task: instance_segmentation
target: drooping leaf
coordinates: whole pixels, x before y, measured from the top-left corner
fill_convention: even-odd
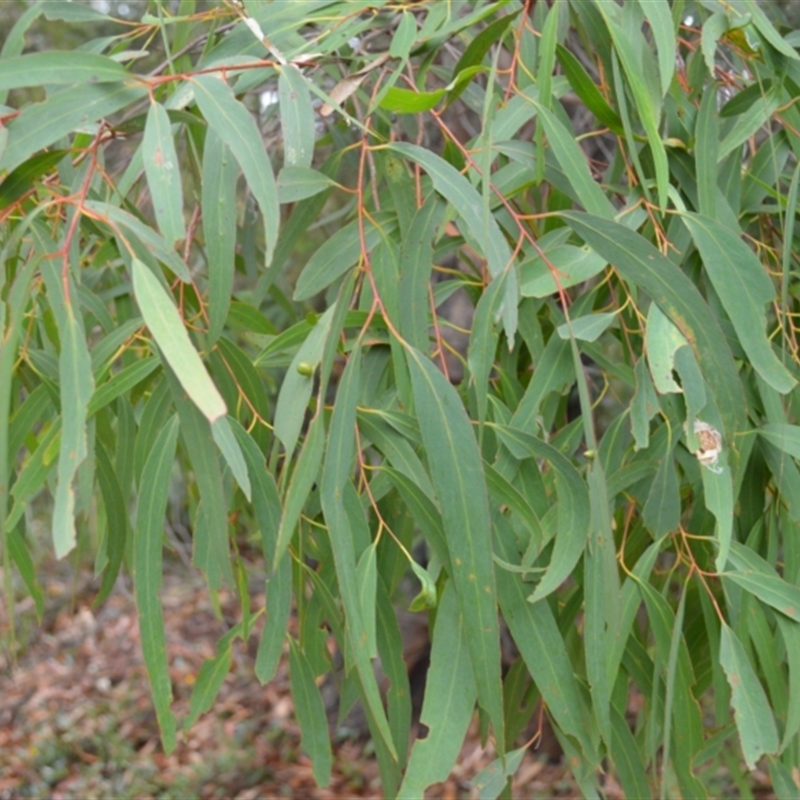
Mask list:
[[[595,749],[587,720],[588,712],[551,608],[546,601],[531,603],[526,600],[526,588],[516,575],[498,575],[498,590],[501,610],[525,662],[556,722],[564,732],[576,738],[581,744],[588,759],[592,760]],[[514,556],[508,532],[498,524],[498,549],[502,558],[509,559]]]
[[[521,459],[532,457],[544,459],[555,475],[558,498],[558,533],[552,557],[547,571],[528,600],[535,604],[557,589],[572,572],[588,542],[590,518],[590,502],[586,484],[570,461],[553,446],[522,430],[503,426],[496,426],[496,432],[515,457]]]
[[[233,287],[236,238],[236,188],[239,172],[238,164],[229,148],[214,130],[210,129],[206,135],[203,154],[203,170],[201,192],[201,200],[209,279],[209,323],[208,340],[210,346],[217,340],[228,317]]]
[[[181,169],[172,134],[170,121],[166,109],[158,103],[152,103],[148,113],[142,145],[144,165],[157,222],[162,235],[170,246],[186,237],[186,229],[183,214],[183,195],[181,179]]]
[[[543,255],[538,255],[520,265],[520,295],[543,298],[588,280],[602,271],[607,265],[607,261],[587,247],[582,248],[563,244],[550,249],[546,249]]]
[[[771,386],[781,393],[789,392],[798,383],[775,355],[764,330],[766,322],[763,307],[774,299],[775,291],[765,269],[755,255],[735,233],[718,221],[687,212],[683,218],[693,237],[703,259],[704,267],[725,308],[752,365]]]
[[[336,184],[322,172],[307,167],[285,166],[278,175],[277,184],[280,204],[293,203],[314,196]]]
[[[145,88],[125,85],[100,83],[79,85],[56,93],[43,102],[28,106],[8,124],[9,141],[0,158],[0,169],[11,171],[24,162],[35,153],[52,145],[66,135],[92,124],[101,118],[110,116],[121,109],[141,99],[146,93]]]
[[[697,359],[707,383],[713,394],[725,426],[726,437],[732,441],[734,433],[745,428],[744,417],[745,402],[735,363],[722,333],[696,287],[687,276],[640,235],[619,224],[575,212],[563,212],[563,216],[571,227],[585,239],[591,247],[611,262],[624,278],[644,289],[685,336]],[[738,461],[736,451],[732,449],[732,466],[735,472]]]
[[[455,588],[448,582],[437,612],[430,666],[428,671],[421,721],[429,729],[425,739],[418,739],[413,745],[408,765],[398,797],[422,797],[429,786],[447,778],[458,755],[474,709],[476,691],[468,642],[470,636],[461,618]]]
[[[589,76],[578,58],[562,45],[558,44],[556,48],[557,56],[566,77],[575,92],[600,123],[611,129],[616,134],[622,134],[622,123],[618,115],[603,96],[598,88]]]
[[[170,754],[176,745],[176,721],[171,709],[172,692],[169,674],[162,609],[159,595],[162,579],[162,556],[164,513],[169,490],[170,478],[179,428],[177,416],[173,416],[157,437],[144,468],[137,507],[137,514],[134,538],[134,560],[133,564],[134,586],[139,618],[140,633],[145,663],[150,681],[154,704],[165,751]]]
[[[276,435],[290,454],[294,451],[304,420],[314,381],[314,372],[318,367],[331,325],[336,306],[333,305],[318,319],[290,364],[279,394],[275,414],[274,430]]]
[[[587,212],[609,219],[613,219],[615,212],[614,208],[590,173],[586,157],[576,141],[573,132],[568,130],[552,111],[541,104],[534,103],[539,118],[545,127],[549,144],[581,203]]]
[[[79,467],[87,456],[86,422],[88,405],[93,393],[94,383],[82,320],[75,303],[76,287],[72,280],[63,281],[55,266],[56,261],[42,261],[41,268],[56,317],[61,343],[59,362],[60,396],[63,422],[58,464],[58,477],[53,509],[53,540],[56,556],[60,559],[75,546],[76,537],[75,518],[75,490],[73,484]]]
[[[284,137],[284,167],[310,168],[314,154],[315,125],[314,112],[305,78],[297,67],[291,64],[282,65],[279,71],[278,90],[281,114],[281,124]]]
[[[779,745],[778,735],[771,707],[765,692],[741,643],[731,628],[723,622],[721,626],[720,661],[727,676],[731,689],[736,722],[745,761],[750,770],[755,769],[757,763],[763,755],[777,753]]]
[[[112,204],[88,199],[84,204],[84,208],[93,214],[94,218],[109,222],[109,224],[120,226],[125,229],[125,238],[129,239],[131,233],[140,241],[145,250],[167,266],[184,282],[190,282],[191,278],[188,268],[181,258],[166,242],[163,237],[132,214]],[[136,255],[135,246],[131,255]]]
[[[220,417],[211,424],[211,433],[231,471],[248,501],[251,501],[251,486],[247,466],[243,454],[231,428],[228,418]]]
[[[197,102],[209,125],[228,147],[240,166],[247,182],[257,201],[264,221],[266,244],[265,263],[270,266],[277,238],[280,216],[278,194],[272,167],[258,129],[246,108],[236,99],[231,88],[215,75],[198,75],[193,78],[193,85]]]
[[[161,352],[189,396],[211,423],[228,413],[224,401],[208,374],[197,352],[191,342],[177,309],[152,272],[139,259],[133,259],[133,286],[142,315],[158,345]]]
[[[617,319],[617,312],[604,312],[576,318],[570,321],[569,326],[566,322],[557,328],[558,335],[563,339],[568,339],[572,336],[578,340],[593,342]]]
[[[401,245],[399,264],[400,280],[397,288],[399,311],[400,332],[409,343],[423,352],[427,349],[430,311],[430,280],[433,258],[433,237],[442,219],[444,208],[435,194],[431,194],[423,205],[414,215]]]
[[[437,155],[416,145],[398,141],[390,146],[392,150],[414,161],[424,168],[430,176],[436,189],[457,211],[466,224],[463,233],[469,240],[486,228],[486,242],[475,242],[486,258],[491,276],[496,277],[511,266],[512,253],[495,218],[491,216],[486,227],[481,211],[482,206],[476,189],[453,167]],[[504,325],[507,335],[512,339],[516,329],[516,310],[518,299],[518,286],[512,274],[506,284],[506,291],[502,306]]]
[[[463,616],[475,620],[475,632],[468,640],[479,700],[492,722],[498,743],[503,743],[503,722],[500,671],[499,629],[497,623],[495,581],[492,567],[489,510],[481,459],[469,421],[454,389],[432,363],[410,348],[407,359],[421,432],[442,514],[459,607]]]
[[[295,709],[302,733],[302,745],[311,758],[314,778],[318,786],[325,787],[330,783],[333,758],[328,732],[328,727],[325,709],[319,689],[314,680],[314,673],[306,657],[290,637],[289,657],[292,682],[292,693]]]

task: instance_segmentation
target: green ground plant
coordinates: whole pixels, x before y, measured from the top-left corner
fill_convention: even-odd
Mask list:
[[[720,762],[733,772],[768,768],[777,796],[796,796],[800,752],[800,456],[796,218],[800,151],[800,38],[752,0],[559,0],[555,3],[475,0],[141,3],[139,19],[112,19],[95,4],[49,1],[26,6],[0,51],[0,510],[5,600],[13,605],[15,574],[42,610],[42,591],[32,557],[31,503],[51,497],[52,547],[63,558],[79,544],[92,554],[105,599],[122,568],[133,575],[145,659],[165,750],[211,705],[230,667],[232,644],[265,616],[255,669],[261,682],[271,680],[287,641],[296,712],[319,785],[329,781],[332,748],[318,679],[334,669],[329,635],[342,651],[342,706],[360,700],[367,715],[386,797],[414,797],[449,774],[476,707],[498,760],[476,780],[482,797],[502,796],[525,750],[524,732],[540,699],[584,795],[599,796],[610,773],[629,797],[708,796]],[[193,564],[204,573],[212,598],[222,585],[238,587],[242,615],[199,674],[188,719],[174,716],[159,593],[163,551],[180,526],[191,532]],[[428,735],[410,742],[411,704],[396,608],[401,603],[430,618],[432,652],[422,716]],[[266,608],[252,608],[241,551],[254,535],[264,548]],[[83,28],[86,43],[66,51],[32,48],[30,33],[51,22]],[[503,662],[500,636],[505,627],[516,646]],[[379,659],[389,690],[375,677]]]

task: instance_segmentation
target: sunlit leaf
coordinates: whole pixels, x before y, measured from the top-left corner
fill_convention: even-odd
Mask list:
[[[173,370],[189,396],[211,423],[228,412],[224,401],[209,376],[197,352],[191,342],[178,310],[151,271],[137,259],[133,259],[133,285],[142,315],[167,362]]]

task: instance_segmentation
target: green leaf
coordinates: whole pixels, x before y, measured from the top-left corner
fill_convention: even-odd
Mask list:
[[[771,423],[762,426],[758,431],[759,435],[763,437],[785,453],[800,461],[800,426],[783,423]]]
[[[532,457],[545,460],[554,472],[558,497],[557,509],[558,532],[552,557],[546,573],[528,601],[535,604],[557,589],[572,572],[587,544],[589,532],[590,514],[589,496],[586,484],[570,461],[554,447],[526,432],[512,427],[493,425],[499,437],[515,458],[522,459]]]
[[[382,668],[390,683],[386,696],[390,730],[397,748],[399,764],[405,766],[410,736],[412,707],[409,676],[403,655],[403,638],[394,607],[384,582],[379,580],[377,599],[377,635],[378,651]]]
[[[479,701],[493,723],[499,751],[503,750],[503,720],[499,636],[496,608],[496,593],[492,563],[489,508],[482,461],[470,423],[456,391],[433,364],[410,347],[407,352],[415,405],[432,479],[440,504],[459,607],[464,618],[472,620],[475,627],[468,640]]]
[[[277,190],[271,163],[268,157],[259,131],[250,113],[235,97],[231,88],[215,75],[196,75],[193,79],[193,87],[198,105],[209,125],[225,143],[239,164],[247,182],[259,205],[265,227],[266,249],[265,261],[267,267],[271,263],[279,228],[280,212]]]
[[[171,124],[166,109],[158,103],[152,103],[149,109],[142,146],[144,166],[158,226],[168,245],[172,247],[176,241],[186,238],[186,231],[183,214],[183,197],[180,165],[172,135]]]
[[[702,27],[701,40],[701,49],[709,74],[713,76],[716,68],[715,61],[717,44],[729,27],[728,16],[724,11],[720,10],[715,12],[705,20]]]
[[[407,59],[411,48],[415,40],[417,33],[417,24],[414,15],[408,11],[403,11],[401,15],[400,22],[392,38],[390,46],[390,54],[392,58]]]
[[[0,183],[0,210],[7,208],[22,197],[29,191],[33,189],[34,181],[49,171],[64,158],[68,151],[62,150],[52,150],[48,152],[38,154],[29,159],[14,170]],[[0,157],[2,154],[2,147],[0,147]]]
[[[209,424],[197,407],[186,398],[178,381],[172,372],[168,371],[168,382],[174,403],[179,415],[182,439],[197,482],[200,501],[196,508],[193,521],[193,564],[205,572],[209,587],[213,590],[219,586],[223,577],[230,583],[233,579],[228,544],[228,515],[218,453]]]
[[[655,166],[656,180],[658,191],[658,206],[666,209],[669,184],[669,168],[666,152],[659,127],[660,105],[651,97],[642,75],[641,56],[637,59],[639,41],[631,42],[627,31],[615,22],[611,10],[618,10],[616,4],[599,3],[598,7],[603,17],[614,44],[614,52],[621,62],[639,115],[647,137]]]
[[[401,114],[416,114],[428,111],[436,107],[445,95],[447,90],[443,89],[427,92],[420,92],[392,87],[387,90],[379,104],[380,107],[388,111]]]
[[[316,124],[314,111],[305,78],[297,67],[291,64],[286,64],[279,67],[278,89],[280,108],[280,117],[284,146],[284,167],[310,168],[313,160]]]
[[[172,697],[161,604],[159,595],[162,579],[162,553],[164,516],[169,490],[171,473],[178,433],[178,418],[174,415],[167,425],[162,428],[147,459],[140,486],[134,540],[133,565],[134,586],[139,618],[141,643],[165,753],[170,754],[176,745],[176,722],[170,708]]]
[[[90,200],[84,202],[84,208],[102,221],[108,223],[113,229],[115,225],[126,229],[125,238],[130,238],[131,233],[141,242],[147,252],[163,263],[178,277],[186,283],[191,282],[191,276],[188,268],[181,258],[156,231],[131,214],[111,204]],[[135,256],[135,246],[131,252]]]
[[[419,146],[404,142],[395,142],[390,145],[390,149],[417,163],[425,169],[431,178],[437,191],[454,207],[465,223],[462,232],[467,239],[475,238],[475,233],[485,231],[485,241],[476,240],[477,247],[486,257],[490,274],[496,277],[511,266],[512,253],[495,217],[491,215],[486,226],[483,216],[481,201],[476,189],[453,167],[437,155]],[[514,276],[510,275],[506,285],[506,292],[502,306],[504,326],[509,339],[513,339],[516,328],[516,311],[518,300],[518,288]]]
[[[769,701],[741,643],[729,626],[722,621],[721,630],[720,661],[727,676],[731,689],[737,727],[745,761],[750,770],[754,770],[762,755],[777,753],[779,746],[778,734]]]
[[[239,623],[222,637],[218,643],[216,656],[205,660],[200,669],[192,691],[190,702],[190,711],[184,721],[184,730],[188,731],[202,714],[210,710],[224,682],[230,671],[232,656],[232,642],[235,637],[241,636],[243,624]]]
[[[627,722],[615,706],[611,710],[612,734],[611,754],[616,767],[625,797],[632,798],[638,797],[643,798],[652,797],[652,793],[647,777],[647,772],[640,748]]]
[[[80,84],[89,85],[130,80],[132,76],[121,64],[105,56],[76,50],[68,51],[59,51],[49,50],[45,52],[36,52],[14,57],[5,57],[0,60],[0,92],[27,87],[67,84]]]
[[[107,561],[104,571],[100,591],[94,603],[95,607],[102,604],[114,588],[120,570],[129,532],[128,509],[118,480],[102,442],[98,438],[95,443],[96,463],[96,471],[106,513],[106,528],[105,551]]]
[[[263,684],[274,679],[283,651],[283,644],[286,637],[292,606],[292,587],[291,562],[290,558],[283,558],[267,580],[266,595],[266,614],[267,620],[259,642],[254,670],[257,678]]]
[[[70,23],[85,22],[102,22],[106,23],[116,21],[93,7],[81,5],[76,5],[70,0],[48,0],[43,9],[45,15],[48,20],[63,20]]]
[[[734,433],[745,428],[745,401],[736,366],[725,342],[725,337],[696,287],[688,277],[640,235],[617,223],[574,212],[561,212],[569,224],[595,250],[610,262],[626,280],[644,289],[685,336],[699,363],[707,384],[712,391],[724,423],[727,441],[733,441]],[[737,450],[731,447],[731,458],[734,475],[738,457]]]
[[[244,456],[231,428],[228,417],[221,417],[212,423],[211,428],[212,437],[217,444],[234,477],[248,501],[251,501],[251,486],[246,462]]]
[[[786,659],[789,669],[788,706],[785,713],[785,724],[782,742],[780,747],[781,751],[785,750],[800,729],[800,680],[800,626],[781,615],[777,615],[776,620],[786,648]]]
[[[415,741],[398,797],[423,797],[426,789],[433,784],[447,779],[458,756],[473,713],[476,694],[475,681],[472,670],[469,644],[470,634],[462,619],[453,584],[447,583],[436,616],[430,664],[427,675],[421,722],[429,729],[426,737]]]
[[[561,325],[557,329],[558,335],[565,340],[573,337],[578,340],[592,342],[596,341],[599,337],[616,319],[618,312],[605,312],[587,315],[583,317],[579,317]]]
[[[356,567],[356,576],[358,592],[367,641],[366,646],[371,658],[377,658],[376,617],[376,606],[377,582],[378,576],[376,554],[376,543],[374,542],[361,554]]]
[[[520,264],[520,295],[543,298],[559,292],[559,288],[565,289],[592,278],[603,270],[607,265],[607,261],[587,247],[578,247],[571,245],[558,245],[550,249],[544,248],[544,255],[538,255]]]
[[[717,159],[721,160],[741,146],[763,126],[767,124],[781,104],[780,86],[774,86],[761,96],[765,87],[755,83],[756,92],[746,95],[747,103],[742,103],[740,98],[737,104],[737,110],[747,104],[747,113],[742,113],[732,129],[725,136],[718,146]],[[724,106],[720,113],[723,117],[728,115],[729,111]]]
[[[322,460],[324,445],[324,422],[321,415],[317,415],[311,422],[285,497],[284,509],[279,528],[275,556],[275,563],[279,563],[294,534],[295,529],[309,494],[316,481]]]
[[[585,154],[576,141],[574,133],[566,128],[554,113],[539,103],[531,101],[536,108],[538,116],[545,128],[549,144],[553,151],[570,184],[586,211],[604,218],[613,219],[616,213],[615,209],[603,192],[599,184],[591,175]]]
[[[725,577],[729,578],[768,605],[796,622],[800,622],[800,588],[783,579],[762,559],[756,554],[737,542],[731,542],[730,559],[738,571],[729,571],[724,573]]]
[[[610,106],[581,63],[574,55],[561,44],[557,44],[556,52],[564,74],[572,88],[588,109],[601,124],[609,128],[614,133],[622,135],[622,123],[616,111]]]
[[[355,662],[361,684],[363,701],[373,719],[373,733],[380,741],[393,765],[397,763],[397,752],[382,704],[370,656],[368,627],[364,618],[357,588],[356,558],[365,543],[357,544],[356,539],[360,529],[364,540],[369,537],[362,506],[351,480],[354,465],[356,428],[356,408],[360,386],[360,354],[357,347],[350,356],[339,386],[332,416],[325,459],[320,482],[321,503],[328,529],[345,617],[349,649]]]
[[[208,342],[209,347],[217,340],[225,324],[231,304],[235,265],[237,207],[236,202],[236,188],[239,172],[239,167],[228,147],[212,128],[206,134],[203,155],[203,164],[201,194],[202,217],[209,277],[209,296],[208,307],[209,319]]]
[[[149,357],[138,360],[121,370],[96,389],[88,405],[87,414],[90,417],[119,397],[127,393],[140,383],[160,365],[160,359],[153,357]]]
[[[418,209],[412,218],[408,229],[404,234],[400,253],[399,265],[400,279],[396,290],[398,298],[400,331],[403,337],[413,346],[424,352],[428,349],[430,310],[430,282],[433,259],[433,239],[444,215],[444,207],[435,193],[431,193],[422,207]]]
[[[178,310],[151,271],[140,260],[133,258],[133,288],[143,317],[165,359],[173,370],[188,395],[211,423],[228,413],[224,401],[208,374],[197,352],[191,342]]]
[[[492,21],[483,29],[471,38],[466,48],[453,69],[450,92],[448,96],[448,105],[453,103],[467,88],[469,84],[465,76],[472,77],[481,71],[480,66],[490,49],[505,33],[511,23],[520,11],[516,11]]]
[[[7,147],[0,157],[0,168],[10,172],[35,153],[54,144],[71,132],[88,127],[102,118],[108,117],[145,96],[146,88],[109,84],[85,84],[58,92],[43,102],[28,106],[8,124],[9,139]]]
[[[668,0],[638,0],[641,9],[648,21],[656,46],[658,61],[662,97],[666,95],[670,87],[675,68],[678,45],[675,33],[675,28]]]
[[[44,594],[36,573],[36,568],[18,526],[7,533],[8,552],[20,575],[33,601],[36,612],[37,620],[41,625],[44,611]]]
[[[681,504],[679,488],[676,470],[672,455],[673,449],[676,443],[672,438],[670,430],[665,440],[665,449],[657,458],[658,469],[646,502],[642,511],[643,519],[648,528],[652,531],[654,538],[659,539],[663,536],[677,529],[680,521]]]
[[[290,638],[289,662],[290,666],[292,694],[295,710],[301,731],[303,748],[311,758],[314,778],[318,787],[326,787],[330,782],[333,761],[326,714],[321,695],[314,679],[314,673],[308,660],[293,639]]]
[[[520,766],[522,759],[528,748],[528,744],[504,755],[503,759],[497,759],[483,769],[472,779],[471,784],[478,792],[479,800],[496,800],[507,786],[509,780]]]
[[[73,300],[77,295],[76,286],[70,278],[62,282],[62,276],[56,266],[57,261],[43,260],[40,267],[57,321],[61,346],[59,361],[60,398],[63,423],[59,452],[57,479],[53,512],[53,541],[57,559],[71,551],[76,542],[74,481],[79,467],[87,456],[86,422],[88,405],[94,391],[94,383],[83,324]]]
[[[277,184],[280,204],[294,203],[315,195],[335,185],[335,182],[321,172],[310,168],[294,166],[285,166],[280,172],[277,179]]]
[[[687,212],[682,216],[693,237],[702,257],[705,269],[736,331],[750,362],[763,379],[779,392],[787,393],[798,383],[776,356],[766,335],[764,305],[775,300],[775,290],[763,265],[737,234],[716,220]]]
[[[340,229],[321,247],[311,257],[302,272],[295,288],[294,299],[299,301],[308,299],[326,288],[355,265],[361,255],[361,243],[357,219]],[[374,249],[381,240],[383,235],[390,235],[395,227],[386,216],[375,215],[375,224],[365,221],[364,239],[367,251]]]
[[[701,469],[706,506],[716,519],[717,523],[716,529],[718,548],[715,565],[718,572],[723,571],[727,562],[730,544],[733,536],[734,512],[734,495],[732,481],[730,473],[724,469],[719,473],[710,469]]]
[[[717,150],[719,143],[719,125],[717,117],[717,104],[715,93],[711,91],[703,92],[700,110],[697,115],[695,126],[695,169],[696,167],[699,211],[707,217],[716,218],[716,202],[718,190],[717,186],[718,168]]]
[[[490,283],[481,296],[474,314],[468,350],[468,360],[477,402],[479,423],[483,425],[487,414],[489,393],[488,391],[490,375],[494,364],[499,334],[494,324],[505,288],[504,285],[507,272]]]
[[[561,634],[548,601],[531,603],[526,600],[527,588],[516,574],[498,575],[498,591],[501,610],[517,646],[554,720],[565,733],[575,737],[581,744],[588,759],[592,760],[596,749],[592,742],[587,710]],[[500,555],[506,560],[514,559],[513,532],[502,526],[501,519],[496,516],[497,545]]]
[[[313,372],[321,360],[325,342],[329,334],[336,305],[334,304],[318,319],[290,364],[279,394],[275,414],[274,426],[275,434],[282,443],[287,453],[293,454],[305,417],[314,382]],[[301,368],[304,363],[312,367],[311,375]]]
[[[646,331],[645,330],[647,359],[655,388],[660,394],[677,393],[682,393],[683,389],[675,380],[673,373],[675,366],[675,357],[677,352],[688,345],[687,339],[679,329],[656,304],[652,304],[648,312]]]

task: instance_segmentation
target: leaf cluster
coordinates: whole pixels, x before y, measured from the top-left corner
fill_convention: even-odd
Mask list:
[[[343,714],[358,699],[367,715],[386,796],[417,796],[449,774],[475,710],[499,760],[475,780],[482,797],[508,796],[540,700],[584,794],[596,797],[612,773],[628,796],[708,796],[720,763],[743,786],[745,771],[766,763],[779,796],[795,795],[800,714],[800,451],[796,218],[800,162],[800,37],[773,22],[755,0],[624,0],[358,2],[147,2],[138,21],[116,19],[85,3],[32,3],[9,31],[0,53],[0,144],[0,515],[6,600],[13,604],[12,567],[42,612],[43,594],[34,565],[31,509],[49,505],[54,552],[91,551],[104,600],[122,569],[132,574],[153,701],[167,752],[177,741],[159,591],[165,550],[182,546],[173,532],[186,516],[194,565],[204,573],[212,598],[224,584],[239,592],[242,614],[199,675],[186,727],[211,706],[229,668],[234,640],[259,636],[257,676],[270,681],[287,642],[295,708],[319,785],[330,779],[331,747],[319,680],[339,669]],[[421,719],[429,733],[415,740],[397,606],[428,616],[433,651]],[[76,49],[25,51],[43,17],[98,33]],[[252,607],[249,581],[255,575],[265,585],[266,607]],[[500,651],[505,630],[515,642],[510,659]],[[340,668],[331,656],[330,637],[343,655]]]

